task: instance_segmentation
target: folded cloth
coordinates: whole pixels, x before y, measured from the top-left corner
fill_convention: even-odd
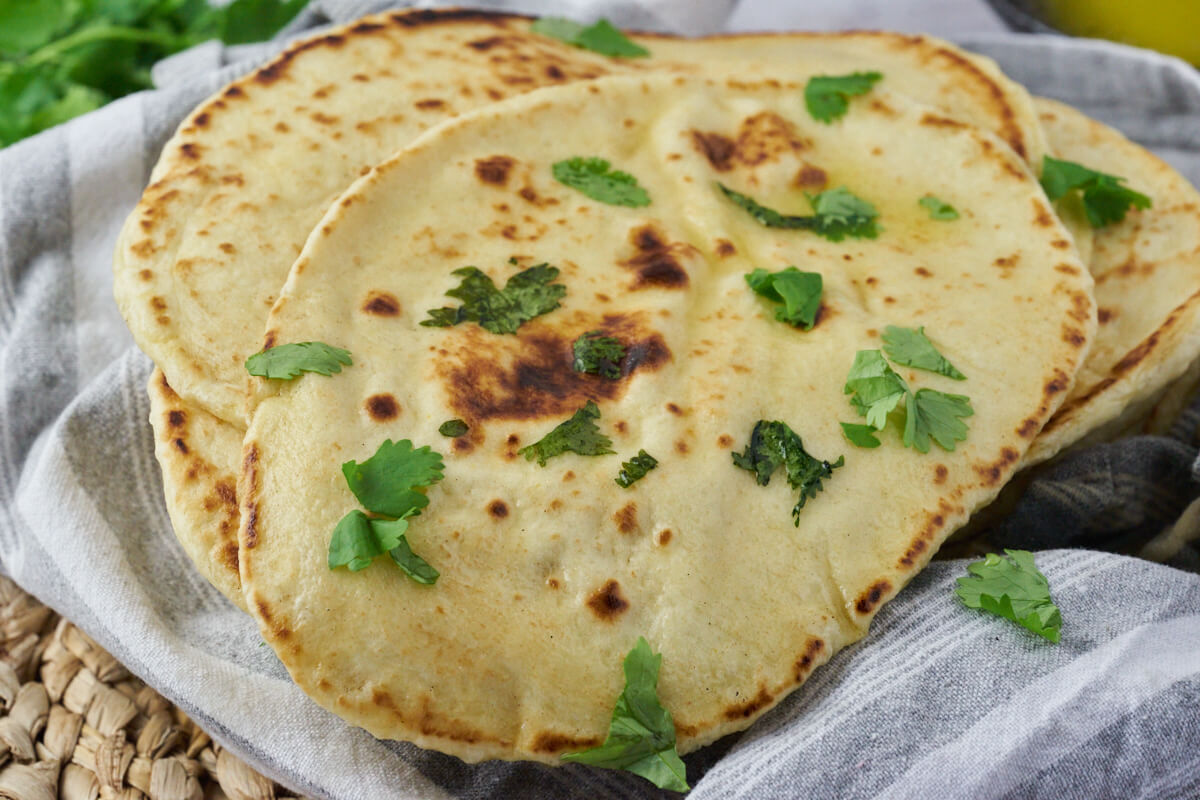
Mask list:
[[[152,365],[135,349],[111,299],[110,257],[119,225],[137,199],[160,148],[189,109],[247,65],[221,67],[229,53],[210,46],[205,66],[160,71],[162,89],[133,96],[0,152],[0,563],[18,583],[72,620],[250,764],[301,793],[322,798],[618,798],[667,796],[629,774],[584,768],[501,763],[470,765],[402,743],[379,741],[318,708],[294,686],[249,619],[200,578],[172,536],[154,456],[145,383]],[[1078,454],[1107,470],[1099,491],[1068,491],[1095,476],[1095,466],[1056,465],[1054,491],[1032,488],[1019,518],[1064,615],[1062,644],[1051,645],[1000,619],[964,608],[951,591],[964,562],[936,562],[881,612],[865,641],[837,655],[802,688],[741,737],[729,737],[686,758],[696,798],[873,797],[1197,797],[1200,782],[1200,576],[1143,560],[1088,550],[1161,534],[1172,516],[1200,496],[1190,465],[1198,452],[1191,433],[1121,442]],[[1056,39],[1009,36],[973,42],[1036,92],[1060,98],[1121,127],[1200,181],[1200,79],[1180,63],[1127,48]],[[697,5],[667,1],[636,6],[664,24],[718,24],[729,4]],[[328,0],[310,8],[298,26],[345,19],[367,4]],[[620,15],[635,5],[596,3],[579,13],[606,13],[620,24],[645,24],[644,18]],[[1121,515],[1113,515],[1102,486],[1156,486],[1120,494]]]

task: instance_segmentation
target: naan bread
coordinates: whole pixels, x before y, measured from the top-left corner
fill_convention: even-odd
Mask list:
[[[1038,464],[1086,436],[1100,440],[1113,437],[1152,411],[1161,418],[1180,405],[1178,390],[1168,395],[1162,407],[1157,406],[1169,386],[1184,378],[1179,387],[1193,387],[1196,379],[1184,376],[1200,357],[1200,194],[1168,164],[1114,130],[1061,103],[1040,98],[1035,101],[1052,150],[1062,158],[1126,178],[1128,186],[1151,197],[1154,207],[1143,212],[1132,208],[1123,222],[1095,230],[1089,267],[1094,277],[1099,319],[1098,338],[1065,403],[1038,437],[1026,458],[1026,465]]]
[[[209,507],[236,473],[240,452],[223,446],[243,436],[244,359],[261,348],[266,315],[300,247],[330,202],[356,177],[431,126],[455,114],[538,87],[611,73],[656,69],[838,72],[880,68],[888,85],[995,133],[1037,166],[1043,146],[1028,94],[1000,74],[992,62],[931,38],[885,33],[811,34],[715,37],[699,40],[640,37],[656,57],[636,60],[607,59],[528,32],[529,19],[450,9],[379,15],[297,44],[265,66],[222,90],[189,117],[166,147],[143,199],[124,227],[115,257],[115,290],[119,305],[140,347],[151,356],[167,377],[149,384],[154,405],[192,421],[180,431],[160,410],[151,415],[157,440],[173,444],[158,448],[168,506],[178,538],[206,576],[241,606],[236,566],[227,556],[235,545],[224,512]],[[205,430],[205,441],[192,441],[193,430]],[[753,57],[758,67],[739,62]]]
[[[405,739],[465,758],[530,758],[556,764],[561,753],[600,743],[622,687],[621,660],[641,635],[663,656],[659,692],[685,752],[752,723],[840,648],[862,636],[873,616],[927,561],[946,535],[997,493],[1066,392],[1095,332],[1090,279],[1030,171],[999,139],[880,88],[835,125],[815,123],[803,106],[803,80],[759,83],[647,76],[606,78],[520,97],[448,122],[353,184],[313,231],[271,313],[268,342],[322,341],[351,350],[355,364],[336,376],[258,382],[241,479],[241,578],[248,605],[295,682],[325,707],[381,737]],[[951,452],[906,450],[890,429],[877,450],[858,450],[845,441],[838,422],[859,420],[841,389],[857,350],[877,347],[884,325],[923,326],[967,381],[899,368],[909,384],[969,395],[974,408],[968,439]],[[418,586],[383,558],[358,574],[326,566],[331,531],[358,504],[341,475],[342,462],[367,459],[388,438],[430,445],[446,456],[445,480],[428,489],[429,505],[408,531],[412,547],[442,573],[435,586]],[[475,264],[502,285],[518,268],[545,261],[562,268],[563,306],[504,336],[472,324],[438,329],[419,325],[459,281],[450,271]],[[818,172],[879,206],[879,239],[830,242],[810,232],[763,228],[716,190],[717,179],[785,212],[806,206],[795,176]],[[786,421],[816,458],[846,460],[792,523],[793,492],[779,475],[765,488],[731,462],[759,419]],[[809,333],[782,324],[742,277],[757,266],[776,271],[790,265],[824,274],[824,312]],[[636,178],[653,200],[645,209],[602,205],[552,179],[552,163],[579,155],[604,157]],[[596,399],[616,456],[561,455],[542,468],[517,454],[590,400]],[[638,355],[638,365],[618,382],[571,371],[571,341],[592,328],[617,333]],[[661,465],[628,490],[614,484],[619,464],[641,448]],[[951,223],[932,220],[916,201],[928,192],[955,205],[962,217]],[[704,139],[755,130],[728,159],[713,160]],[[438,424],[454,416],[470,423],[469,435],[453,441],[437,434]]]

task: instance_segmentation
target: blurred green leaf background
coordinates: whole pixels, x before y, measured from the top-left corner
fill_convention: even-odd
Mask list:
[[[0,0],[0,148],[101,106],[120,96],[151,87],[150,67],[161,58],[215,37],[231,45],[268,39],[297,14],[308,0],[237,0],[223,7],[210,6],[207,0]]]

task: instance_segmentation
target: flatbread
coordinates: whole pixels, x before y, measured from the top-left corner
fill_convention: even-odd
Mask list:
[[[1036,165],[1044,148],[1028,94],[1000,74],[992,62],[930,37],[882,33],[743,35],[693,40],[638,37],[657,57],[624,61],[598,56],[528,32],[528,18],[452,10],[400,12],[375,16],[292,46],[269,64],[218,92],[187,119],[166,147],[148,189],[123,230],[114,259],[116,299],[139,345],[157,364],[168,379],[150,381],[155,405],[174,409],[211,430],[223,422],[235,428],[207,441],[191,441],[190,430],[170,430],[162,413],[151,416],[157,439],[183,445],[157,448],[168,505],[177,535],[189,555],[221,554],[199,569],[238,604],[236,566],[225,557],[231,544],[223,517],[206,506],[222,489],[241,455],[216,443],[241,439],[245,357],[261,348],[266,315],[302,243],[331,201],[358,175],[431,126],[459,112],[542,86],[619,71],[655,69],[749,69],[749,74],[820,63],[822,73],[880,68],[887,84],[992,131]],[[197,451],[213,469],[195,470]]]
[[[1127,185],[1151,197],[1154,206],[1146,211],[1131,210],[1123,222],[1095,230],[1089,268],[1095,279],[1099,321],[1098,339],[1064,405],[1040,434],[1026,458],[1026,465],[1038,464],[1090,434],[1100,441],[1128,428],[1130,419],[1142,419],[1156,404],[1161,394],[1193,367],[1200,356],[1200,194],[1170,166],[1117,131],[1061,103],[1040,98],[1035,101],[1052,150],[1065,159],[1127,178]],[[1159,408],[1157,415],[1164,418],[1169,412]],[[1178,406],[1177,396],[1166,405]]]
[[[241,478],[241,578],[248,606],[291,675],[318,703],[378,736],[408,740],[467,759],[526,758],[548,762],[603,740],[622,683],[621,660],[641,635],[663,656],[659,690],[685,752],[752,723],[840,648],[862,636],[875,612],[921,569],[946,535],[996,494],[1065,393],[1095,331],[1089,278],[1031,173],[1000,140],[882,89],[832,127],[813,121],[803,106],[803,81],[717,81],[652,76],[607,78],[526,95],[448,122],[353,184],[314,230],[271,313],[266,338],[276,343],[317,340],[349,349],[356,363],[336,376],[258,382]],[[877,347],[884,325],[923,326],[967,381],[901,368],[909,384],[969,395],[974,408],[968,439],[951,452],[906,450],[890,430],[877,450],[854,449],[837,423],[858,420],[841,388],[857,350]],[[445,479],[428,489],[429,505],[408,531],[411,545],[442,573],[435,586],[419,586],[382,559],[357,574],[325,564],[332,529],[357,503],[342,477],[342,462],[369,458],[384,440],[408,438],[446,454]],[[563,306],[502,337],[470,323],[442,329],[419,325],[459,280],[450,271],[475,264],[501,285],[518,267],[547,261],[562,268]],[[815,169],[878,205],[883,229],[877,240],[828,241],[810,232],[764,228],[719,193],[716,179],[785,211],[804,204],[793,178]],[[817,458],[846,460],[792,523],[795,494],[780,476],[764,487],[730,462],[759,419],[787,421]],[[745,284],[745,272],[793,265],[824,274],[824,312],[809,333],[786,326]],[[634,176],[653,200],[645,209],[602,205],[552,179],[551,163],[577,155],[601,156]],[[540,467],[517,453],[593,398],[617,455],[588,457],[567,453]],[[619,334],[639,356],[618,382],[571,371],[572,340],[592,328]],[[660,460],[658,468],[627,490],[614,483],[619,464],[642,448]],[[762,158],[713,159],[702,140],[756,129],[740,147]],[[931,220],[916,200],[929,191],[955,205],[962,217],[953,223]],[[452,416],[467,420],[471,432],[451,442],[436,429]],[[502,163],[502,177],[480,166]]]

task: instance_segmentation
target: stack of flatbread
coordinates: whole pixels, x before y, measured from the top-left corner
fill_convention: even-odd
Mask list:
[[[1200,377],[1200,196],[1167,165],[1111,129],[1055,102],[1032,98],[988,60],[929,37],[881,33],[754,35],[689,40],[633,34],[619,56],[593,52],[579,25],[448,9],[379,15],[300,43],[199,106],[168,143],[115,254],[116,300],[139,345],[158,364],[149,386],[159,459],[175,534],[202,574],[254,618],[296,682],[322,706],[381,737],[403,739],[467,759],[534,759],[552,763],[601,745],[647,702],[629,669],[649,665],[679,753],[750,725],[839,649],[863,636],[873,616],[1014,474],[1077,444],[1163,423]],[[1077,188],[1051,200],[1039,182],[1048,156],[1119,178],[1150,202],[1097,221]],[[323,350],[325,366],[283,379],[248,374],[249,357],[304,343]],[[350,521],[381,549],[349,567],[332,556]],[[823,79],[856,77],[823,96],[835,109],[814,113],[812,91]],[[579,348],[599,341],[620,347],[588,370]],[[818,274],[817,292],[800,298],[790,278]],[[655,656],[634,661],[642,638]]]

